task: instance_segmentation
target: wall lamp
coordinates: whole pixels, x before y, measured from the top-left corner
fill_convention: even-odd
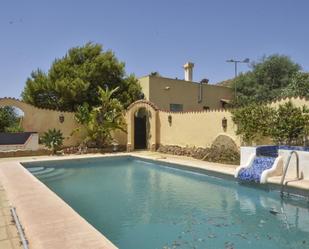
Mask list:
[[[227,119],[224,117],[222,120],[222,127],[225,132],[227,128]]]
[[[168,117],[168,122],[171,127],[172,124],[172,116],[170,114]]]
[[[59,115],[59,122],[62,123],[64,122],[64,118],[65,119],[63,114]]]

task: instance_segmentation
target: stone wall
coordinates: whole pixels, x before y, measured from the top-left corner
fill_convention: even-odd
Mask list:
[[[210,147],[183,147],[172,145],[160,145],[157,151],[163,153],[171,154],[174,155],[187,156],[202,160],[219,163],[224,163],[228,164],[239,165],[240,161],[240,154],[239,149],[235,142],[229,137],[224,135],[219,135],[215,140]]]

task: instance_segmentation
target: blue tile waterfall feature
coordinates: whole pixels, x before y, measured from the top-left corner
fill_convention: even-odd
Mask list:
[[[267,145],[263,146],[258,146],[256,149],[256,153],[255,158],[252,164],[249,168],[242,168],[239,172],[237,178],[241,180],[241,181],[258,182],[259,184],[261,176],[264,170],[270,169],[273,165],[275,160],[278,156],[278,150],[288,150],[305,151],[309,151],[309,147],[296,146],[280,145]]]
[[[260,178],[264,170],[270,169],[272,166],[276,158],[272,157],[269,157],[259,156],[255,158],[251,167],[241,169],[238,175],[238,178],[243,181],[260,182]]]
[[[260,146],[256,148],[256,156],[272,157],[276,157],[278,156],[278,152],[279,146]]]

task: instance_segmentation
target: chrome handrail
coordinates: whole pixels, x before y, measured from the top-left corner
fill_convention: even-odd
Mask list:
[[[281,199],[283,196],[284,186],[285,186],[284,182],[287,172],[290,162],[292,155],[295,154],[296,158],[296,178],[297,180],[301,180],[303,178],[299,176],[299,156],[297,152],[298,151],[291,151],[287,160],[285,164],[283,175],[282,174],[280,185],[281,185],[281,189],[280,193]]]

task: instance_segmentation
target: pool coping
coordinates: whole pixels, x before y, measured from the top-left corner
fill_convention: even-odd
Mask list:
[[[44,156],[27,158],[18,158],[6,160],[0,160],[0,180],[7,192],[8,198],[12,206],[16,207],[17,213],[25,230],[26,236],[32,249],[60,248],[73,249],[91,248],[96,249],[116,249],[117,247],[83,218],[64,201],[28,171],[22,164],[28,162],[51,161],[97,158],[102,158],[123,157],[127,156],[137,158],[144,160],[156,161],[169,167],[174,167],[228,179],[235,181],[234,174],[236,166],[227,165],[207,162],[190,158],[176,156],[172,156],[160,153],[148,153],[132,152],[130,153],[96,154],[60,156],[56,156],[48,157]],[[273,190],[279,190],[279,185],[275,180],[267,185]],[[296,188],[296,194],[300,194],[301,190],[309,193],[307,189],[288,186],[288,190]]]
[[[91,225],[64,201],[28,171],[21,163],[27,161],[39,161],[35,160],[27,159],[23,160],[0,162],[0,181],[3,185],[7,193],[10,205],[15,207],[31,249],[50,249],[54,248],[79,249],[89,248],[98,249],[117,249],[117,247],[102,234]],[[60,158],[51,158],[54,160]],[[64,157],[61,159],[68,159]]]
[[[235,168],[229,167],[225,164],[207,162],[195,159],[187,158],[176,156],[172,156],[160,153],[160,156],[155,157],[153,156],[147,156],[133,153],[133,157],[141,158],[145,160],[157,161],[166,165],[166,166],[173,167],[196,172],[230,180],[237,181],[235,177],[235,170],[237,166]],[[296,195],[309,199],[309,180],[305,180],[295,181],[294,178],[288,177],[284,180],[285,188],[284,186],[285,191],[292,195]],[[279,192],[281,189],[281,176],[275,176],[269,178],[266,184],[258,184],[247,183],[243,182],[242,184],[250,185],[256,188],[264,189],[270,191],[275,191]]]

